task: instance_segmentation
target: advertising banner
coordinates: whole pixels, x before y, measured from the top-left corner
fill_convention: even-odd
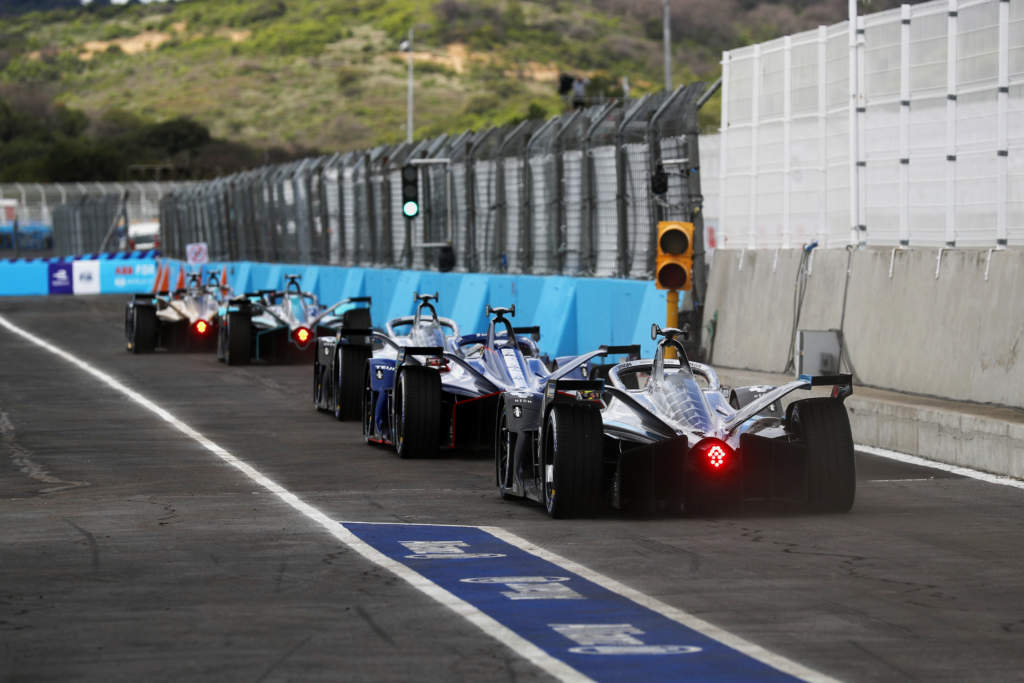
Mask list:
[[[139,261],[131,260],[111,260],[109,261],[100,261],[100,288],[103,293],[144,293],[152,291],[157,273],[156,263],[152,260]]]
[[[100,262],[93,260],[87,261],[77,260],[73,262],[73,290],[74,294],[99,294],[101,290],[100,275]]]
[[[73,268],[70,262],[48,263],[48,290],[50,294],[73,294]]]

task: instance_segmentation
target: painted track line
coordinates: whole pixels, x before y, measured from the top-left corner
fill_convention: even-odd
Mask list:
[[[916,465],[947,472],[987,483],[1024,489],[1024,480],[1016,479],[1011,477],[993,474],[970,468],[945,463],[891,450],[870,446],[854,444],[855,451],[860,451],[870,455],[882,457],[907,464]]]
[[[418,590],[465,619],[542,670],[562,681],[591,681],[588,677],[543,650],[475,607],[416,572],[372,547],[318,508],[308,503],[243,460],[235,456],[151,400],[105,372],[19,327],[0,315],[0,326],[73,365],[152,413],[266,490],[366,559],[396,575]],[[484,526],[479,528],[529,553],[559,565],[638,604],[705,635],[752,658],[793,676],[817,683],[831,683],[834,679],[725,631],[701,619],[538,546],[499,527]]]
[[[282,501],[315,523],[344,544],[375,564],[393,573],[420,591],[454,612],[558,680],[575,682],[591,680],[547,653],[471,605],[417,573],[373,548],[330,517],[200,433],[151,400],[99,369],[8,321],[4,316],[0,316],[0,326],[77,367],[157,416],[254,482],[275,495]]]

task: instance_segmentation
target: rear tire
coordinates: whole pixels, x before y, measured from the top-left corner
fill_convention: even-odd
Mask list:
[[[440,403],[441,385],[439,373],[435,370],[420,366],[409,366],[399,369],[398,378],[394,391],[395,415],[392,426],[395,448],[400,458],[418,458],[436,455],[439,449],[440,439]]]
[[[226,332],[225,362],[229,365],[241,365],[250,363],[250,353],[251,333],[249,316],[241,313],[228,313],[225,318]]]
[[[337,371],[335,379],[333,412],[336,419],[341,420],[355,420],[360,418],[362,411],[364,368],[371,355],[370,348],[358,346],[342,346],[337,353],[336,362]]]
[[[132,308],[131,343],[130,350],[134,353],[147,353],[155,351],[157,331],[157,319],[155,309],[149,306],[141,306]]]
[[[554,518],[580,517],[593,514],[600,509],[602,500],[602,424],[600,412],[593,407],[570,405],[555,405],[549,412],[544,425],[542,487],[545,506],[549,515]]]
[[[823,512],[848,512],[853,506],[856,490],[856,473],[853,441],[848,415],[842,401],[830,398],[812,398],[794,402],[791,406],[788,421],[802,438],[807,448],[808,499],[812,509]]]

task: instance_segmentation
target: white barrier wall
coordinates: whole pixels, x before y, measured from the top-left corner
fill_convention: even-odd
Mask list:
[[[1024,0],[935,0],[859,17],[858,99],[850,97],[848,21],[723,53],[723,90],[721,135],[702,137],[703,184],[709,218],[714,218],[718,248],[791,248],[816,240],[824,247],[842,247],[852,243],[885,246],[1000,246],[1024,243]],[[851,164],[850,119],[856,121],[858,167]],[[851,192],[850,179],[855,167],[860,176],[856,196]],[[852,205],[854,195],[859,207],[859,230],[854,223]]]

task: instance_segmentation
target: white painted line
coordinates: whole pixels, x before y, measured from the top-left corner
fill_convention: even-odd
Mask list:
[[[837,683],[835,679],[770,651],[709,623],[691,614],[631,588],[613,579],[534,544],[500,527],[482,526],[481,529],[488,532],[510,544],[570,571],[604,588],[719,642],[781,671],[813,683]]]
[[[241,472],[252,481],[274,494],[282,501],[315,523],[344,544],[372,562],[386,569],[476,626],[484,632],[557,679],[572,682],[592,680],[550,655],[465,601],[368,545],[336,521],[212,441],[151,400],[99,369],[8,321],[5,317],[0,316],[0,326],[79,368],[151,412],[225,462]]]
[[[892,479],[885,479],[867,480],[867,483],[894,483],[917,482],[933,482],[938,480],[934,477],[928,477],[926,478],[914,478]]]
[[[863,445],[854,445],[855,450],[904,463],[936,469],[992,484],[1007,486],[1024,490],[1024,480],[989,473],[960,466],[948,464],[886,449]]]

